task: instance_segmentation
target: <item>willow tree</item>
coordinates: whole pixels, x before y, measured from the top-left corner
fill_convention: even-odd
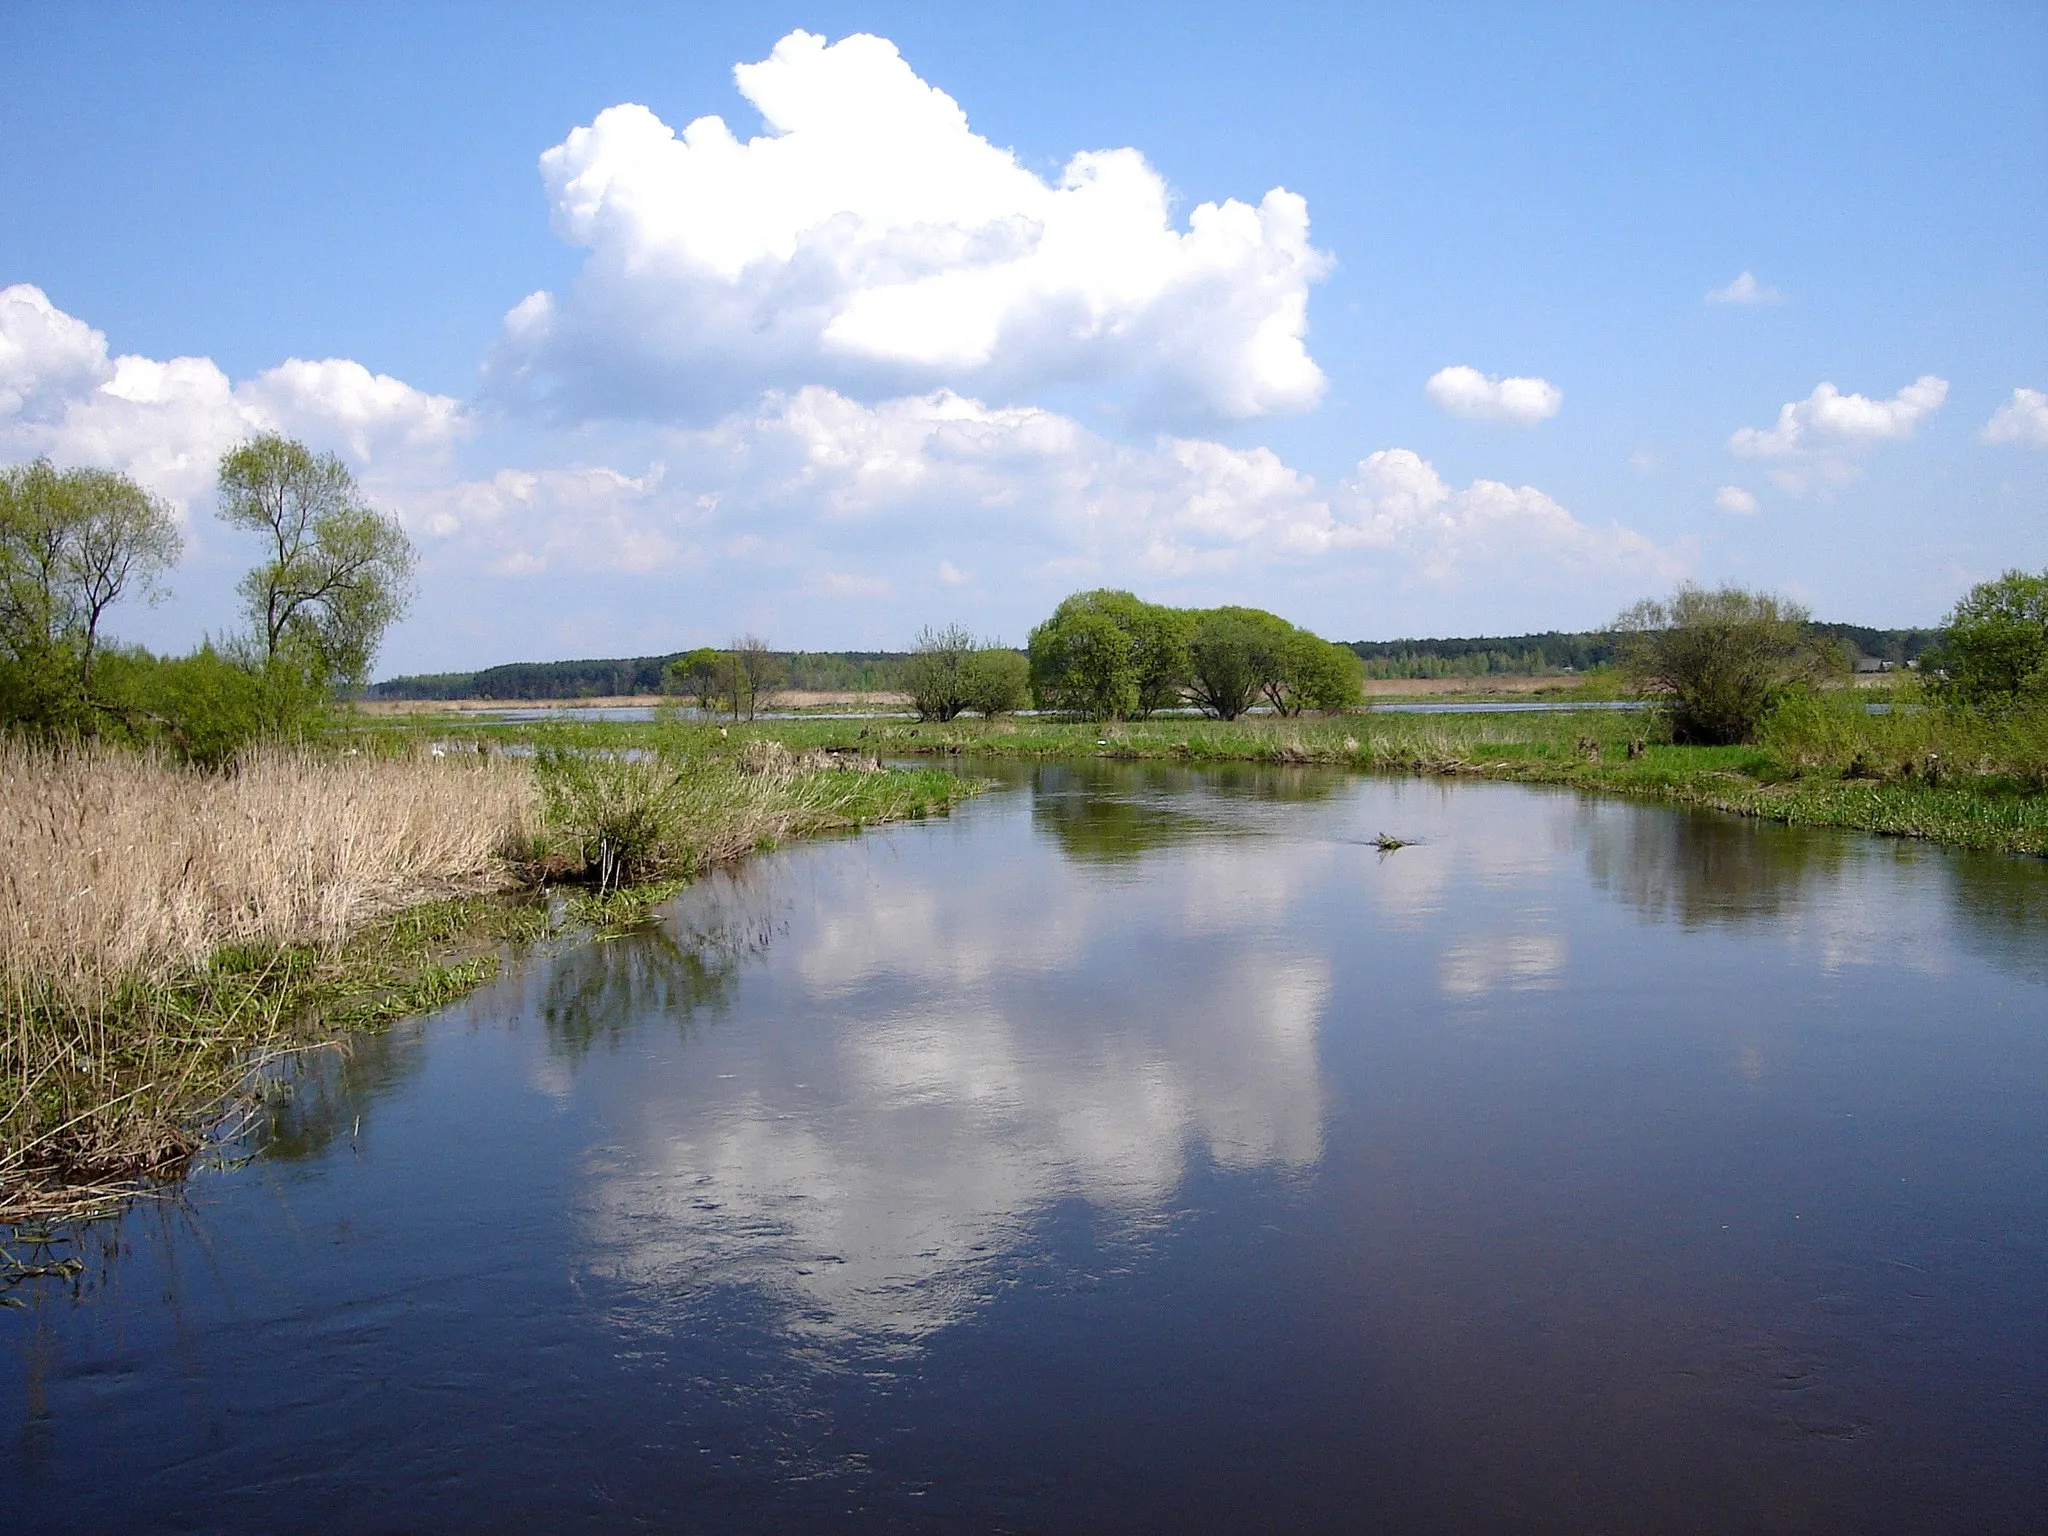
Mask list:
[[[0,663],[7,675],[0,679],[1,708],[10,718],[50,726],[66,722],[83,727],[94,704],[94,669],[107,610],[128,595],[160,596],[160,581],[182,554],[182,539],[168,505],[124,475],[96,468],[56,469],[46,458],[0,470]]]
[[[1686,583],[1669,600],[1647,599],[1624,611],[1613,624],[1620,667],[1641,694],[1660,700],[1669,716],[1673,740],[1682,744],[1727,745],[1750,741],[1763,718],[1787,686],[1814,679],[1840,665],[1840,649],[1815,641],[1806,609],[1774,595],[1731,586],[1710,590]]]
[[[386,630],[408,607],[417,555],[397,521],[378,513],[362,497],[348,469],[335,454],[316,455],[301,442],[266,432],[223,455],[219,468],[218,513],[229,524],[264,536],[267,556],[240,584],[254,638],[267,664],[284,660],[301,664],[332,689],[359,685],[365,678]]]

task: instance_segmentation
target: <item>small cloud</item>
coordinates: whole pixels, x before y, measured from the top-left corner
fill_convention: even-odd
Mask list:
[[[970,583],[973,579],[972,573],[963,570],[956,566],[949,560],[941,559],[938,568],[938,579],[942,584],[950,586],[961,586]]]
[[[1737,305],[1769,304],[1782,302],[1788,297],[1784,291],[1762,283],[1751,271],[1745,270],[1724,287],[1711,290],[1704,295],[1704,302],[1712,304]]]
[[[1659,461],[1655,453],[1646,448],[1639,448],[1629,455],[1628,465],[1638,473],[1646,476],[1655,473],[1659,467]]]
[[[1980,434],[1981,440],[1988,444],[2013,444],[2048,448],[2048,393],[2020,387],[2014,389],[2012,397],[1996,410]]]
[[[1490,377],[1469,366],[1457,365],[1441,369],[1426,382],[1425,391],[1431,401],[1448,414],[1473,419],[1491,420],[1527,425],[1556,415],[1562,407],[1562,390],[1541,377]]]
[[[1759,509],[1759,502],[1755,495],[1740,487],[1732,485],[1724,485],[1718,491],[1715,498],[1715,506],[1724,513],[1741,516],[1754,515]]]

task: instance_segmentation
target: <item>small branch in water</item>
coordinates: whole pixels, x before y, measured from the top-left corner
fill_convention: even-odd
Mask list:
[[[1381,832],[1372,839],[1372,845],[1384,854],[1405,847],[1414,845],[1413,841],[1403,839]]]

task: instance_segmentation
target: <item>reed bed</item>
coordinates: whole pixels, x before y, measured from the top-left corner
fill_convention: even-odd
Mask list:
[[[537,798],[526,766],[489,758],[318,756],[284,750],[257,752],[225,776],[178,768],[146,756],[109,751],[44,752],[0,744],[0,973],[10,988],[78,1009],[104,1005],[125,985],[169,982],[229,946],[334,946],[375,919],[431,899],[474,894],[513,883],[511,864],[535,831]]]
[[[494,974],[498,944],[546,925],[534,905],[491,900],[492,892],[555,882],[598,886],[592,922],[632,916],[667,882],[792,837],[939,810],[976,786],[947,772],[883,772],[863,754],[789,753],[771,742],[719,743],[714,751],[542,749],[535,759],[383,743],[366,752],[255,751],[223,775],[116,751],[46,751],[0,742],[0,1224],[131,1194],[137,1177],[175,1175],[200,1145],[202,1134],[267,1060],[452,999]]]
[[[145,755],[101,750],[50,751],[0,742],[0,1159],[0,1215],[19,1202],[31,1172],[62,1167],[73,1190],[178,1161],[195,1145],[188,1122],[195,1104],[218,1100],[262,1049],[281,1043],[315,973],[363,930],[410,908],[508,887],[537,828],[538,795],[525,765],[483,758],[447,761],[422,750],[398,756],[326,756],[282,749],[253,752],[229,775],[185,769]]]

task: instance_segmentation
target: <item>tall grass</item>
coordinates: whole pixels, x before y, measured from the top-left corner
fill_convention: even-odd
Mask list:
[[[1844,692],[1800,692],[1783,701],[1764,722],[1759,744],[1794,772],[1827,774],[1853,779],[1934,782],[1970,780],[2032,793],[2048,789],[2048,708],[1983,711],[1954,709],[1926,702],[1917,687],[1907,686],[1892,693],[1887,711],[1873,715],[1857,694]]]
[[[864,753],[791,752],[774,740],[755,738],[713,749],[707,732],[662,732],[649,747],[617,752],[544,743],[536,751],[543,802],[541,846],[548,870],[593,881],[601,894],[635,882],[686,876],[788,838],[909,815],[946,803],[965,786],[947,774],[885,773]]]
[[[531,930],[531,916],[503,903],[466,899],[540,880],[590,881],[606,896],[631,883],[680,877],[793,836],[925,813],[973,790],[972,783],[941,772],[886,773],[860,754],[790,753],[770,741],[724,742],[705,732],[628,752],[542,746],[535,761],[379,741],[368,754],[256,750],[223,775],[113,751],[54,752],[0,743],[0,1222],[145,1173],[175,1173],[198,1145],[197,1129],[266,1056],[451,999],[489,976],[496,960],[476,947]]]
[[[537,796],[525,765],[474,758],[316,756],[282,749],[252,752],[232,774],[204,773],[138,754],[95,750],[51,751],[0,742],[0,1215],[31,1200],[32,1175],[58,1168],[68,1184],[176,1164],[195,1146],[188,1120],[244,1076],[255,1051],[276,1044],[350,938],[408,908],[508,886],[536,826]],[[412,991],[446,988],[451,972],[413,955]],[[391,954],[360,957],[358,982],[391,979]]]
[[[48,752],[0,743],[0,973],[9,989],[75,1008],[99,1006],[131,982],[159,983],[203,965],[224,946],[334,945],[376,918],[428,900],[476,893],[512,883],[511,864],[536,830],[537,796],[527,767],[498,758],[319,756],[285,750],[256,751],[228,775],[181,769],[146,756],[110,751]]]

